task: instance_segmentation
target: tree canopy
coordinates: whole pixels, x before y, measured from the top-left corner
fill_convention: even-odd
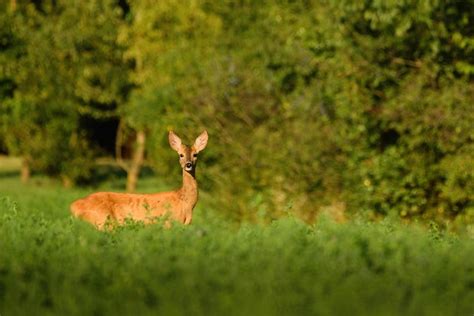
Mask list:
[[[290,1],[132,0],[43,0],[17,2],[13,0],[0,6],[0,148],[8,154],[22,156],[31,169],[61,178],[67,185],[90,180],[95,157],[116,154],[100,140],[99,134],[108,135],[105,142],[116,144],[116,135],[140,157],[140,147],[145,161],[160,177],[170,173],[176,166],[175,156],[166,143],[166,130],[173,129],[189,140],[202,129],[208,129],[210,141],[199,176],[204,190],[212,194],[216,209],[237,220],[268,221],[289,212],[311,222],[320,211],[337,210],[374,219],[389,216],[461,224],[474,222],[474,127],[474,1],[338,1],[328,0]]]

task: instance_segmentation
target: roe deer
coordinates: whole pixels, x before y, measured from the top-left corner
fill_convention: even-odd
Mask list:
[[[198,189],[195,177],[195,171],[197,160],[197,154],[206,147],[208,139],[207,131],[202,132],[196,139],[192,147],[182,144],[181,139],[174,133],[171,130],[168,137],[171,148],[178,152],[179,156],[179,161],[183,171],[183,182],[182,187],[174,191],[164,192],[153,194],[131,194],[107,192],[99,192],[91,194],[84,198],[77,200],[71,204],[71,211],[74,216],[80,218],[93,224],[99,229],[103,229],[106,222],[110,220],[118,224],[123,224],[126,219],[130,219],[147,223],[151,223],[156,217],[168,215],[170,219],[186,224],[191,224],[193,209],[197,202],[198,196]],[[169,221],[165,223],[169,227]]]

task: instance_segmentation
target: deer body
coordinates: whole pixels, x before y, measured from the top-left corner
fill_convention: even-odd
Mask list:
[[[193,146],[189,147],[182,144],[178,136],[170,131],[169,139],[171,147],[179,153],[180,157],[180,163],[183,169],[183,183],[182,187],[174,191],[155,193],[157,194],[129,194],[109,192],[102,192],[94,193],[82,199],[77,200],[71,204],[71,212],[75,216],[91,223],[101,230],[109,219],[118,224],[123,224],[127,218],[146,223],[151,223],[156,217],[165,216],[169,216],[169,219],[177,221],[187,225],[191,223],[193,210],[198,200],[198,189],[197,182],[195,178],[195,172],[197,153],[206,147],[207,141],[207,132],[203,132],[196,140]]]

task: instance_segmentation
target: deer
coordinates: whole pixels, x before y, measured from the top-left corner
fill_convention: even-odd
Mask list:
[[[123,225],[128,219],[146,224],[154,223],[158,217],[166,216],[165,226],[169,227],[172,220],[188,226],[192,220],[193,210],[198,200],[198,186],[195,176],[198,154],[206,147],[208,140],[208,134],[205,129],[196,139],[192,146],[188,146],[182,143],[181,139],[173,131],[169,131],[168,139],[171,148],[179,154],[179,162],[182,169],[182,186],[176,190],[149,194],[141,194],[106,192],[96,192],[75,201],[71,204],[70,209],[73,216],[93,224],[97,229],[102,230],[110,223],[117,225]]]

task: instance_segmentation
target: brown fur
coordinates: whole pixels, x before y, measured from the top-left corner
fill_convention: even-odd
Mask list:
[[[71,204],[71,211],[74,216],[80,218],[93,224],[99,229],[103,229],[108,220],[117,224],[123,224],[127,218],[146,223],[152,223],[155,218],[166,215],[170,220],[174,220],[187,225],[191,223],[192,219],[193,209],[197,202],[198,198],[198,188],[195,176],[195,170],[197,159],[197,153],[204,149],[207,144],[207,132],[205,131],[197,138],[192,148],[184,145],[176,134],[170,131],[169,138],[171,147],[177,151],[180,156],[180,163],[183,169],[183,183],[182,187],[174,191],[164,192],[153,194],[129,194],[109,192],[99,192],[91,194],[84,198],[77,200]]]

